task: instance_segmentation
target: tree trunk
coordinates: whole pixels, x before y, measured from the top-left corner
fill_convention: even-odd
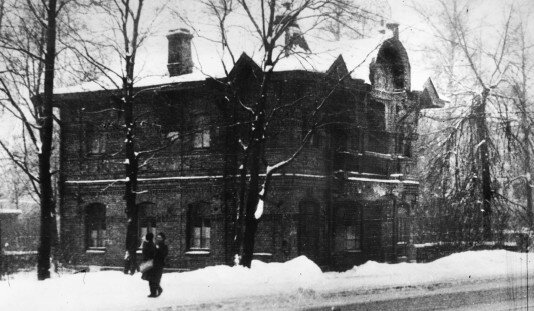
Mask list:
[[[130,55],[126,56],[126,77],[123,78],[123,92],[124,122],[126,131],[125,148],[126,161],[125,162],[125,173],[126,177],[125,188],[125,194],[126,208],[125,212],[127,217],[126,250],[128,254],[128,258],[125,262],[124,272],[133,274],[137,268],[137,264],[136,253],[139,245],[138,228],[138,207],[136,203],[138,176],[138,160],[135,151],[134,131],[133,102],[133,71],[134,64]]]
[[[482,96],[476,100],[475,107],[476,120],[477,134],[479,146],[479,155],[480,165],[482,172],[482,182],[481,186],[482,194],[482,205],[483,227],[483,238],[486,240],[492,240],[492,234],[491,225],[492,205],[491,174],[490,168],[489,151],[487,137],[487,128],[485,111],[489,89],[485,89],[482,93]]]
[[[250,173],[250,179],[246,204],[245,229],[243,240],[243,253],[241,261],[242,265],[250,268],[253,255],[255,238],[258,225],[258,219],[255,218],[255,213],[259,200],[259,195],[260,187],[259,183],[260,175],[259,177],[260,161],[260,145],[255,145],[252,151],[252,155]]]
[[[524,158],[524,170],[526,178],[525,177],[526,203],[526,211],[528,222],[529,227],[531,231],[534,230],[534,215],[532,197],[532,180],[531,169],[530,138],[530,132],[531,128],[530,123],[526,114],[527,106],[525,100],[521,99],[521,103],[523,136],[523,146],[525,155]]]
[[[250,174],[250,180],[248,186],[247,196],[245,210],[245,228],[243,240],[243,253],[241,261],[242,266],[250,267],[253,256],[255,237],[258,226],[259,220],[255,218],[255,213],[260,197],[260,170],[264,140],[265,120],[265,113],[267,102],[267,90],[269,90],[272,73],[272,65],[271,68],[265,72],[265,69],[261,88],[260,95],[254,115],[254,119],[252,128],[249,158],[250,166],[249,170]],[[271,58],[271,53],[268,53],[266,64],[273,64],[269,61]]]
[[[51,158],[53,126],[53,96],[56,44],[56,0],[50,0],[48,4],[47,18],[45,67],[44,86],[44,92],[43,99],[38,102],[40,110],[40,117],[38,121],[40,128],[39,132],[41,145],[41,149],[38,157],[39,165],[39,176],[41,191],[40,201],[41,209],[40,245],[38,251],[38,280],[43,280],[50,277],[50,259],[52,240],[52,219],[54,218],[55,210],[53,195],[50,160]]]

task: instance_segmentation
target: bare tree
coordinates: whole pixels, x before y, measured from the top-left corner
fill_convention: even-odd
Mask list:
[[[125,138],[121,150],[116,150],[114,156],[124,156],[125,176],[124,180],[125,190],[124,196],[127,227],[125,238],[126,259],[124,272],[134,273],[137,267],[136,253],[139,246],[139,212],[137,202],[137,196],[140,192],[138,185],[138,173],[141,166],[146,165],[141,159],[145,158],[151,159],[150,155],[168,146],[164,146],[149,150],[139,150],[136,135],[138,124],[143,121],[135,112],[135,107],[141,97],[158,89],[146,88],[140,90],[135,88],[135,82],[139,80],[139,72],[136,60],[139,49],[153,30],[151,28],[159,15],[165,8],[168,1],[164,1],[160,6],[152,6],[143,0],[115,0],[108,2],[102,2],[95,6],[95,13],[111,21],[109,27],[106,31],[107,35],[102,38],[94,38],[90,32],[81,35],[73,34],[81,41],[86,42],[83,47],[73,47],[76,51],[78,56],[95,67],[98,72],[91,78],[92,82],[99,84],[107,93],[114,106],[100,111],[86,111],[86,113],[102,115],[111,111],[116,112],[122,119]],[[147,22],[143,21],[148,8],[151,17]],[[120,67],[115,66],[120,63]]]
[[[534,113],[532,109],[532,101],[529,99],[532,92],[532,87],[530,77],[534,69],[534,64],[531,56],[534,44],[527,30],[528,26],[528,22],[531,12],[516,12],[512,26],[510,60],[510,69],[505,78],[505,83],[509,88],[508,92],[502,93],[500,99],[505,106],[510,109],[504,112],[510,116],[504,125],[504,131],[508,144],[509,150],[515,149],[517,156],[510,159],[510,161],[518,160],[521,164],[521,168],[514,172],[516,174],[509,177],[508,185],[512,185],[518,182],[524,185],[524,207],[521,209],[525,211],[526,219],[530,230],[534,230],[534,225],[532,169],[532,156],[534,145],[532,141],[533,121],[532,117]]]
[[[28,136],[38,154],[38,175],[31,171],[25,159],[18,159],[7,149],[6,145],[2,143],[4,149],[21,169],[25,171],[33,182],[35,191],[39,194],[41,209],[41,233],[38,260],[38,279],[43,280],[50,277],[50,260],[55,209],[53,194],[51,165],[53,121],[53,97],[56,51],[57,18],[63,7],[68,3],[64,1],[49,0],[51,1],[37,3],[29,1],[25,4],[8,3],[7,13],[14,13],[21,6],[26,12],[30,12],[28,22],[17,16],[3,16],[2,36],[0,42],[3,53],[4,59],[9,59],[15,52],[22,53],[22,58],[10,59],[0,80],[1,86],[0,90],[4,95],[3,105],[21,120]],[[16,84],[21,79],[33,79],[43,81],[33,85],[31,91],[35,95],[34,102],[30,104],[27,99],[22,98]],[[16,71],[21,64],[15,63],[20,60],[25,60],[27,66],[36,66],[35,75],[25,77]],[[30,107],[30,117],[25,110]],[[21,32],[17,31],[22,28]]]
[[[3,109],[21,122],[22,151],[13,149],[4,141],[0,141],[0,145],[7,155],[27,177],[35,194],[39,197],[41,212],[40,242],[38,260],[38,280],[49,278],[51,248],[56,235],[55,222],[55,205],[53,180],[54,168],[52,163],[54,135],[53,95],[56,72],[61,71],[59,78],[71,79],[74,77],[70,71],[65,69],[69,63],[65,46],[57,44],[67,31],[76,30],[68,21],[74,7],[86,6],[90,1],[59,0],[41,1],[8,1],[1,2],[0,54],[3,64],[0,68],[0,99]],[[61,58],[60,71],[56,65],[58,58]]]
[[[423,143],[432,146],[424,151],[429,158],[426,181],[436,189],[440,189],[440,210],[450,205],[447,214],[456,213],[455,220],[451,220],[453,226],[459,227],[454,238],[459,241],[493,239],[492,223],[502,228],[507,213],[508,199],[499,192],[499,185],[506,175],[506,166],[512,165],[509,159],[511,137],[508,133],[510,122],[515,122],[515,117],[510,114],[509,103],[503,101],[503,94],[508,94],[510,71],[515,61],[511,58],[514,43],[513,36],[517,12],[513,6],[503,5],[502,23],[491,29],[479,25],[474,30],[476,9],[468,1],[435,1],[435,15],[428,9],[413,6],[427,22],[431,33],[436,39],[433,43],[435,49],[429,49],[430,55],[441,64],[436,67],[436,72],[442,76],[447,87],[444,92],[451,100],[450,105],[440,112],[431,112],[426,115],[431,127],[436,128],[436,121],[441,122],[434,134],[426,138]],[[443,219],[443,211],[439,211],[436,217]]]
[[[229,21],[234,14],[246,17],[245,22],[239,25],[238,29],[248,29],[252,37],[257,38],[261,53],[259,66],[253,75],[257,81],[246,88],[240,88],[232,78],[228,77],[225,87],[228,93],[227,107],[238,107],[237,116],[233,118],[235,131],[237,148],[241,154],[238,160],[238,170],[239,182],[234,236],[235,263],[241,256],[240,265],[250,267],[253,255],[256,234],[263,212],[264,204],[270,200],[269,196],[273,175],[289,166],[304,150],[316,131],[325,125],[327,119],[325,109],[333,94],[343,88],[344,81],[357,68],[350,68],[348,72],[334,78],[324,78],[317,85],[323,84],[315,95],[312,105],[305,97],[296,99],[290,103],[281,101],[274,91],[273,73],[280,61],[292,56],[307,62],[307,56],[312,55],[304,35],[310,31],[322,29],[342,14],[358,11],[363,20],[378,17],[346,1],[326,1],[308,0],[288,2],[271,0],[267,1],[251,2],[244,0],[203,0],[210,16],[214,18],[224,56],[228,54],[231,65],[235,66],[238,61],[236,57],[237,48],[228,40],[228,36],[236,27]],[[269,147],[275,139],[273,134],[283,121],[283,114],[291,116],[302,114],[303,128],[298,144],[280,160],[270,153]],[[227,60],[221,59],[228,76]],[[251,97],[245,93],[253,89]],[[194,23],[183,19],[194,27]],[[246,56],[241,56],[240,60],[244,60]]]

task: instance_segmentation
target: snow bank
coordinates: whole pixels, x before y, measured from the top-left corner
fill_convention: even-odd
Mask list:
[[[337,280],[336,288],[346,290],[370,287],[397,286],[416,286],[437,283],[456,282],[506,277],[517,277],[526,274],[527,268],[526,259],[528,254],[511,252],[503,250],[484,250],[482,251],[471,251],[453,254],[429,263],[410,263],[388,264],[371,261],[342,273],[326,273],[325,275],[330,281]],[[529,269],[534,269],[534,253],[529,260]],[[332,287],[327,286],[323,289],[333,290]]]
[[[132,276],[115,271],[108,271],[63,275],[56,275],[51,279],[41,282],[35,281],[35,273],[20,273],[0,283],[0,310],[7,310],[112,310],[137,310],[174,305],[186,305],[247,296],[266,295],[277,295],[289,292],[296,292],[307,286],[317,286],[324,276],[317,264],[302,256],[285,263],[264,263],[260,261],[253,261],[251,270],[240,266],[232,267],[222,265],[209,267],[189,272],[164,274],[162,279],[163,295],[156,299],[147,298],[148,292],[148,283],[141,280],[139,274]]]
[[[329,272],[323,273],[317,265],[304,256],[299,257],[284,263],[264,263],[260,261],[253,261],[251,269],[241,267],[213,266],[189,272],[164,274],[162,282],[164,293],[157,299],[148,299],[148,284],[140,279],[139,274],[132,276],[113,271],[55,275],[53,279],[37,282],[35,273],[20,273],[0,282],[0,310],[7,310],[143,310],[159,307],[195,305],[225,300],[230,300],[246,309],[251,309],[251,305],[245,305],[245,301],[272,306],[276,303],[288,302],[292,305],[298,306],[330,294],[346,291],[365,291],[381,288],[404,286],[418,286],[427,284],[488,279],[519,276],[526,275],[528,255],[528,269],[534,269],[534,254],[516,253],[500,250],[473,251],[456,254],[428,263],[409,263],[391,264],[379,263],[371,261],[342,273]]]

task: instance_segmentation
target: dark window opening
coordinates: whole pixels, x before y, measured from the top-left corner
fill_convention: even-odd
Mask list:
[[[138,227],[139,247],[141,247],[141,243],[148,232],[150,232],[156,236],[157,232],[157,224],[156,217],[153,215],[155,211],[155,203],[145,202],[138,205]]]
[[[93,248],[105,248],[106,232],[106,216],[105,205],[97,203],[91,204],[86,207],[86,244],[88,249]]]
[[[188,211],[187,232],[188,238],[187,236],[188,248],[191,249],[211,249],[211,220],[210,218],[211,214],[209,205],[205,203],[200,204],[195,204],[190,206]]]
[[[410,234],[409,223],[408,212],[406,208],[404,207],[400,207],[397,212],[398,219],[397,224],[397,228],[398,242],[405,244],[409,243],[409,232]]]
[[[193,147],[196,148],[206,148],[210,147],[211,140],[209,124],[208,125],[208,120],[205,116],[201,116],[196,118],[195,125],[196,129],[197,129],[193,136]]]
[[[362,230],[361,209],[359,205],[353,202],[340,205],[336,209],[335,238],[335,247],[336,251],[357,251],[361,250],[362,234]]]
[[[385,132],[386,128],[386,119],[385,108],[384,104],[377,102],[371,101],[367,106],[366,112],[366,116],[368,129],[368,144],[366,150],[370,151],[383,153],[387,153],[387,144],[388,140],[387,136]]]
[[[89,155],[95,155],[104,154],[106,151],[106,147],[108,138],[108,134],[105,132],[99,131],[96,127],[92,125],[88,125],[86,131],[86,150]]]

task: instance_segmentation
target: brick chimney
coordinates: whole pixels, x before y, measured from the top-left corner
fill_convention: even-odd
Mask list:
[[[393,36],[395,39],[399,39],[399,24],[397,23],[390,23],[386,24],[386,26],[388,29],[392,31]]]
[[[168,63],[167,65],[170,77],[191,73],[193,68],[193,63],[191,55],[191,40],[193,36],[188,29],[180,28],[179,29],[171,30],[167,36],[168,42]]]

